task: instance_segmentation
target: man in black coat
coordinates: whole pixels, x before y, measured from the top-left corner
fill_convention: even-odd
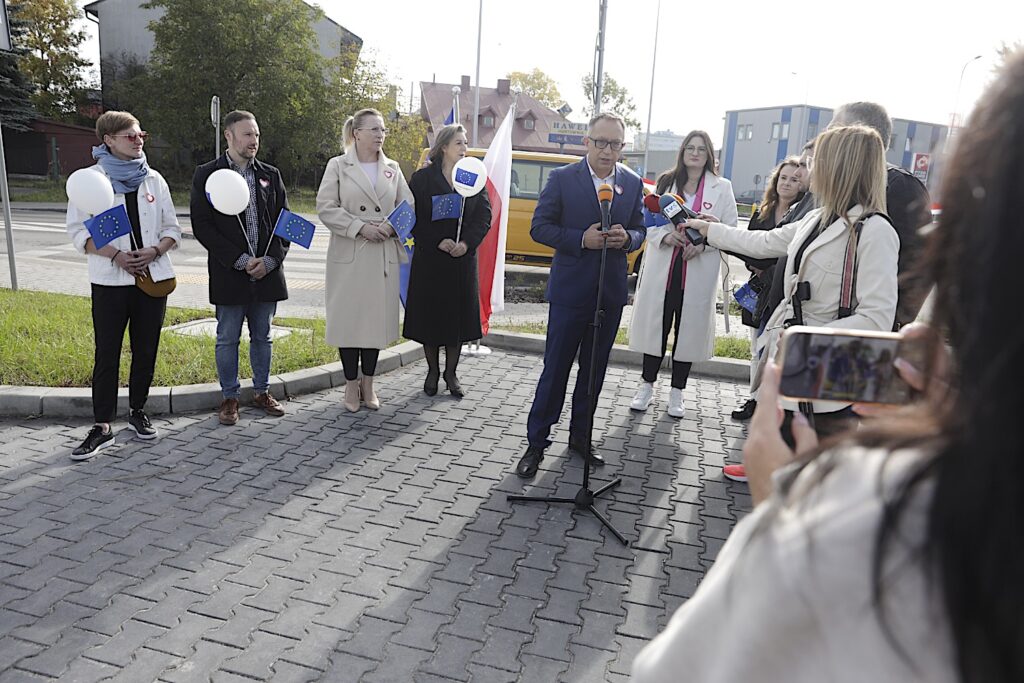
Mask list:
[[[216,308],[217,326],[216,363],[223,399],[217,416],[222,425],[237,424],[240,387],[238,375],[238,349],[243,321],[248,320],[250,335],[249,351],[256,405],[270,416],[282,416],[284,412],[280,404],[269,392],[269,376],[272,354],[270,331],[277,303],[288,298],[283,266],[290,243],[272,234],[280,211],[289,208],[279,169],[256,160],[260,133],[254,114],[244,111],[233,111],[225,117],[226,154],[196,169],[192,184],[190,202],[191,223],[195,237],[208,250],[209,296]],[[206,195],[206,181],[213,173],[222,169],[229,169],[240,174],[248,184],[249,202],[244,213],[229,216],[214,209]]]

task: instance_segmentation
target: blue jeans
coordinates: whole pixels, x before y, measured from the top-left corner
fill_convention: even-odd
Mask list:
[[[245,305],[216,305],[217,333],[215,358],[220,385],[224,399],[237,399],[241,390],[238,376],[238,353],[243,319],[247,320],[250,338],[249,355],[252,368],[254,389],[257,395],[269,391],[269,375],[272,353],[272,343],[270,335],[271,323],[276,312],[276,302],[252,302]]]

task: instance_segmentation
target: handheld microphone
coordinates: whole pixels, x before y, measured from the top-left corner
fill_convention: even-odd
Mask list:
[[[601,230],[607,232],[611,226],[610,222],[611,218],[610,214],[613,195],[613,190],[610,184],[602,184],[597,191],[599,204],[601,211]]]
[[[659,200],[659,206],[661,213],[673,223],[677,227],[689,219],[698,218],[698,215],[686,207],[682,199],[676,195],[672,195],[666,194],[661,196]],[[691,228],[687,228],[686,233],[691,242],[695,245],[700,245],[704,243],[704,237],[696,230]]]

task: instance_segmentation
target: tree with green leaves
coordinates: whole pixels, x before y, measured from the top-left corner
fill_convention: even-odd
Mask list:
[[[79,48],[85,37],[85,32],[75,27],[82,15],[73,0],[12,0],[10,6],[24,24],[23,45],[26,53],[20,60],[20,67],[34,88],[31,102],[42,117],[58,119],[73,119],[76,115],[76,105],[81,100],[84,87],[83,71],[91,63],[79,56]]]
[[[27,51],[23,48],[26,29],[25,22],[21,17],[18,5],[9,8],[9,22],[13,51],[0,53],[0,115],[4,128],[14,131],[28,131],[29,124],[36,114],[31,102],[31,98],[33,90],[31,84],[26,78],[19,65]]]
[[[223,0],[214,4],[201,0],[151,0],[144,7],[164,9],[164,15],[149,26],[154,36],[154,48],[145,71],[118,91],[123,98],[127,89],[147,127],[175,152],[164,164],[180,158],[179,150],[191,151],[191,158],[178,171],[209,159],[214,153],[214,131],[209,120],[210,97],[219,95],[224,113],[238,108],[254,112],[261,126],[261,157],[293,173],[318,155],[324,142],[337,128],[331,104],[325,92],[325,60],[321,57],[313,23],[323,13],[300,0]]]
[[[622,86],[609,74],[605,72],[601,103],[601,111],[613,111],[624,118],[627,129],[640,130],[641,124],[636,115],[636,106],[626,88]],[[587,116],[592,116],[594,111],[593,103],[594,97],[594,78],[588,74],[582,80],[582,87],[588,103],[584,110]]]
[[[556,109],[564,103],[554,79],[549,76],[538,68],[534,68],[531,72],[512,71],[506,77],[510,80],[512,88],[518,88],[524,93],[532,97],[551,109]]]

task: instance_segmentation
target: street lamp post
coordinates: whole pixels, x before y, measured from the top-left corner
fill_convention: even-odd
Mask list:
[[[970,59],[963,65],[957,87],[953,111],[952,120],[951,131],[954,130],[962,125],[962,121],[958,125],[958,110],[962,84],[967,66],[982,58],[982,55],[978,54]]]

